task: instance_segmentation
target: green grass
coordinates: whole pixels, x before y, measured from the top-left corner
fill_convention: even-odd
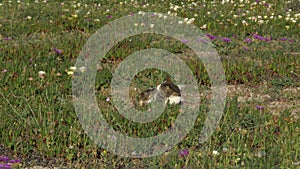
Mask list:
[[[261,4],[252,4],[244,2],[224,3],[198,2],[196,7],[192,2],[182,2],[185,6],[174,11],[168,1],[160,2],[138,2],[134,5],[128,2],[102,2],[98,7],[96,1],[68,2],[63,5],[57,2],[36,2],[27,0],[20,2],[1,2],[0,11],[0,117],[0,144],[23,160],[22,167],[27,166],[31,156],[36,152],[40,153],[45,159],[49,157],[60,158],[72,168],[197,168],[299,168],[300,153],[299,123],[299,118],[300,56],[300,42],[299,19],[294,15],[300,12],[296,7],[300,2],[295,0],[290,3],[266,1],[271,7]],[[199,109],[200,114],[193,128],[181,142],[166,153],[151,158],[123,158],[99,147],[86,135],[79,122],[73,106],[72,97],[72,76],[66,73],[75,63],[81,49],[92,34],[107,23],[121,17],[140,11],[153,11],[165,13],[172,12],[183,18],[195,18],[194,25],[202,28],[204,33],[230,38],[232,42],[226,43],[219,39],[211,40],[221,59],[225,72],[227,84],[234,86],[240,95],[245,95],[238,87],[247,87],[253,89],[254,95],[258,94],[271,95],[269,99],[254,99],[243,102],[238,101],[238,96],[229,91],[225,109],[219,126],[207,142],[200,144],[198,142],[203,123],[209,108],[207,97],[201,97],[202,104]],[[205,68],[201,61],[191,58],[196,55],[185,45],[173,39],[158,35],[148,34],[127,38],[112,48],[101,62],[101,66],[97,72],[95,88],[98,103],[103,110],[103,115],[114,129],[133,137],[146,137],[155,135],[167,130],[174,122],[178,114],[178,107],[169,107],[158,120],[144,124],[139,124],[122,117],[114,108],[112,102],[105,101],[110,95],[110,84],[112,73],[118,64],[135,51],[150,48],[161,48],[177,54],[190,68],[197,79],[200,92],[207,96],[210,81]],[[165,72],[153,68],[137,74],[130,87],[132,100],[141,91],[154,86],[171,77]],[[273,37],[269,42],[253,39],[253,33],[268,38]],[[178,153],[184,149],[189,149],[189,156],[179,157]],[[286,11],[291,8],[290,16],[297,22],[286,21]],[[260,24],[248,18],[261,16],[264,23]],[[37,71],[46,71],[45,78],[40,78]],[[54,53],[53,47],[63,50],[62,54]],[[295,93],[286,93],[284,89],[296,89]],[[181,1],[172,1],[174,5],[182,6]],[[278,102],[281,107],[272,107],[273,102]],[[252,43],[245,42],[244,38],[252,38]],[[256,105],[264,106],[262,110],[255,109]],[[249,25],[243,25],[243,19]],[[57,166],[66,167],[57,162]],[[261,91],[261,86],[267,86]],[[278,95],[283,93],[288,95]]]

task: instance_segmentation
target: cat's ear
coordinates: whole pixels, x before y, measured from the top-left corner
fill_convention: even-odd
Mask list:
[[[177,85],[180,90],[181,90],[185,89],[186,85]]]

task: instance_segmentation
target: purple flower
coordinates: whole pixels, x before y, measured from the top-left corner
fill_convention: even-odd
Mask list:
[[[264,107],[259,105],[258,106],[257,104],[256,109],[261,110],[263,110]]]
[[[279,38],[280,41],[287,41],[289,39],[285,38]]]
[[[264,38],[263,40],[267,42],[271,41],[270,40],[270,38]]]
[[[264,4],[265,7],[269,7],[269,4],[267,3]]]
[[[257,34],[255,34],[252,36],[256,39],[260,40],[264,40],[265,39],[261,36]]]
[[[7,164],[0,164],[0,169],[11,169],[12,168],[11,165]]]
[[[108,15],[107,18],[109,18],[109,19],[113,17],[112,15]]]
[[[85,18],[86,21],[90,21],[92,19],[90,18]]]
[[[228,43],[231,42],[231,39],[227,37],[223,37],[221,38],[222,40],[223,41]]]
[[[245,46],[243,47],[244,51],[249,51],[249,48]]]
[[[63,52],[63,50],[55,48],[56,47],[52,47],[52,49],[55,53],[60,54],[64,53]]]
[[[0,156],[0,162],[5,162],[5,163],[9,161],[11,159],[9,157],[5,156]]]
[[[188,40],[186,39],[181,39],[181,42],[184,43],[188,43]]]
[[[217,37],[210,34],[206,34],[206,35],[209,39],[213,40],[217,39],[215,38]]]
[[[292,39],[287,40],[292,43],[295,41]]]
[[[4,38],[2,39],[8,41],[12,40],[10,37],[6,37]]]
[[[234,34],[231,36],[234,38],[238,38],[238,35]]]
[[[252,39],[250,38],[246,38],[245,37],[244,42],[249,43],[253,42],[252,41]]]
[[[200,38],[196,39],[197,42],[201,42],[205,44],[209,43],[208,42],[208,41],[202,38]]]
[[[189,150],[187,149],[183,149],[185,150],[181,150],[179,153],[179,157],[181,158],[185,157],[189,155]]]
[[[12,159],[14,160],[10,160],[9,163],[20,163],[22,161],[19,159]]]

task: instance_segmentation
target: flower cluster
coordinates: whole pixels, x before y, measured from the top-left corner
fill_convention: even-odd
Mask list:
[[[10,159],[9,157],[5,156],[0,156],[0,169],[11,169],[13,165],[21,162],[21,160],[19,159]]]

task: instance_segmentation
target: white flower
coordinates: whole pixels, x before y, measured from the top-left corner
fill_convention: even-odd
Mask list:
[[[262,20],[258,20],[258,24],[263,24],[265,22]]]
[[[72,71],[67,71],[68,76],[69,75],[73,75],[75,73]]]
[[[202,29],[206,29],[207,28],[207,24],[205,24],[200,27]]]
[[[154,24],[150,24],[150,28],[154,28]]]
[[[44,78],[46,73],[47,72],[41,71],[39,71],[38,74],[40,78]]]
[[[138,14],[141,15],[145,15],[145,12],[141,11],[139,11]]]
[[[75,71],[77,68],[73,66],[72,65],[69,69],[72,71]]]
[[[192,24],[195,20],[195,18],[190,18],[187,22],[187,24]]]
[[[86,67],[83,66],[78,69],[83,73],[86,71]]]
[[[213,150],[212,154],[215,155],[219,155],[219,152],[215,150]]]
[[[242,20],[242,24],[248,26],[248,23],[244,20]]]

